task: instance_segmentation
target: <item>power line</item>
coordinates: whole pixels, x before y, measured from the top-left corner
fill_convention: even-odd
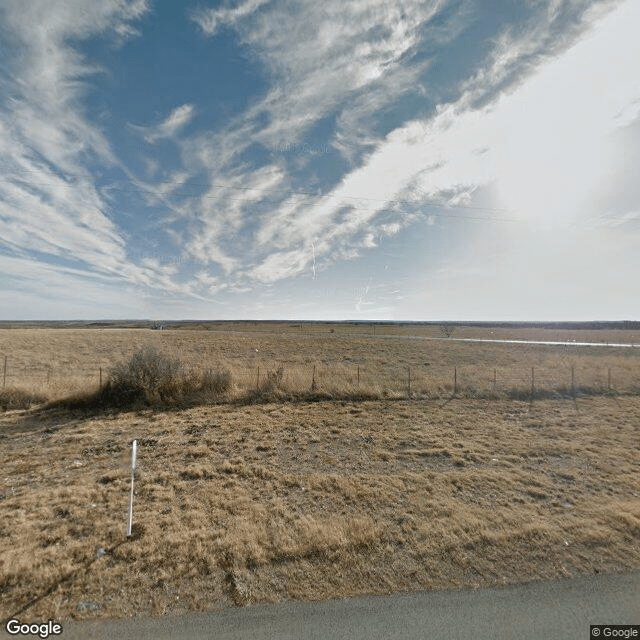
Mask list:
[[[485,211],[493,213],[509,213],[510,209],[474,205],[452,204],[445,202],[423,202],[400,199],[388,199],[359,196],[324,194],[314,192],[258,187],[244,187],[233,185],[217,183],[206,184],[189,182],[188,186],[206,189],[224,189],[248,192],[289,194],[280,200],[252,202],[251,206],[275,204],[280,204],[296,196],[310,197],[320,199],[324,198],[374,202],[382,202],[400,206],[404,205],[416,208],[424,207],[478,211]],[[182,189],[182,184],[174,180],[155,180],[142,182],[138,184],[134,183],[127,187],[119,187],[107,185],[99,186],[92,184],[93,189],[126,194],[140,192],[154,196],[159,199],[165,199],[176,195],[171,193],[155,193],[148,185],[174,185],[178,189]],[[70,188],[78,186],[63,179],[63,185],[43,182],[38,183],[24,181],[19,178],[12,180],[8,178],[0,178],[0,183],[12,184],[18,181],[25,182],[26,186],[39,187],[55,187],[64,186]],[[466,216],[454,216],[441,213],[430,213],[432,216],[486,221],[505,222],[518,222],[513,218],[509,218]],[[204,193],[186,192],[182,191],[180,195],[184,197],[211,199],[216,199],[215,195]],[[372,207],[359,207],[353,206],[354,211],[371,211],[401,213],[394,209]],[[21,169],[21,173],[37,173],[37,170]],[[85,176],[67,174],[66,178],[85,178]],[[242,199],[226,198],[230,202],[247,202]]]

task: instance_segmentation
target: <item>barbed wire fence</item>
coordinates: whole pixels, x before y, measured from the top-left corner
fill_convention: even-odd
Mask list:
[[[440,365],[427,363],[420,365],[400,362],[383,365],[366,361],[285,363],[266,361],[231,366],[235,393],[275,389],[300,395],[306,392],[324,393],[328,397],[390,397],[423,400],[451,397],[466,398],[504,398],[523,401],[592,395],[640,395],[640,363],[633,361],[627,363],[571,364],[561,367],[535,366],[492,366],[485,364]],[[86,363],[72,368],[55,367],[48,363],[16,359],[0,354],[0,365],[2,369],[2,390],[24,387],[38,390],[45,393],[90,386],[99,387],[108,380],[109,366],[100,364],[92,365]]]

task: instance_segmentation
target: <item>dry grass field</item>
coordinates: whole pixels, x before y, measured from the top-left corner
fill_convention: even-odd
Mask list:
[[[20,392],[43,401],[93,393],[112,367],[149,345],[181,359],[187,370],[209,368],[231,372],[231,387],[210,402],[90,410],[58,404],[0,412],[0,617],[54,618],[153,615],[289,599],[319,599],[360,594],[501,584],[585,573],[640,569],[640,354],[634,349],[532,346],[348,335],[347,329],[300,331],[299,326],[283,325],[231,331],[118,329],[0,329],[0,354],[8,355],[6,394]],[[510,391],[529,388],[531,367],[535,367],[536,387],[569,390],[572,366],[576,382],[572,393],[517,401]],[[130,482],[129,458],[132,439],[139,444],[134,503],[134,536],[125,538]],[[632,335],[608,336],[603,341],[633,341]],[[265,381],[281,366],[283,373],[270,387]],[[458,388],[453,395],[452,368],[458,371]],[[608,389],[608,369],[613,370],[615,390]],[[411,397],[407,388],[407,368],[412,372]],[[526,329],[511,337],[525,339]]]
[[[213,324],[214,330],[180,329],[162,331],[114,328],[55,329],[51,328],[0,329],[0,368],[6,355],[7,371],[0,394],[0,405],[12,409],[10,392],[19,391],[18,398],[32,396],[38,401],[55,399],[71,394],[95,390],[114,365],[130,358],[138,350],[152,346],[192,367],[231,371],[234,397],[241,397],[263,385],[269,373],[283,368],[279,389],[300,397],[314,388],[328,397],[407,397],[411,378],[411,396],[434,398],[450,396],[454,389],[454,373],[458,392],[468,397],[524,397],[531,389],[531,369],[534,368],[534,388],[539,395],[570,392],[573,372],[574,391],[640,393],[640,348],[625,349],[602,346],[594,347],[483,343],[446,341],[438,326],[348,325],[277,323]],[[452,337],[530,340],[570,340],[600,343],[617,342],[640,344],[640,331],[584,331],[458,327]]]

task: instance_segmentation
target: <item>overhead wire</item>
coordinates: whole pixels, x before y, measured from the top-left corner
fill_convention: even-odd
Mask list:
[[[264,187],[247,187],[217,183],[196,183],[189,181],[181,183],[175,180],[156,179],[151,181],[142,181],[123,187],[108,185],[91,185],[98,191],[113,193],[131,194],[140,192],[161,199],[173,197],[190,197],[204,199],[217,199],[215,194],[196,192],[184,192],[183,187],[200,187],[204,189],[223,189],[248,192],[283,194],[283,198],[270,201],[263,199],[250,203],[253,207],[261,205],[280,205],[296,196],[327,199],[354,200],[358,202],[380,202],[389,203],[390,207],[385,208],[353,206],[354,211],[375,211],[383,213],[402,213],[390,206],[409,206],[418,209],[422,207],[479,211],[494,213],[510,213],[509,209],[476,205],[452,204],[447,202],[407,200],[400,198],[377,198],[361,196],[325,194],[311,191],[289,190]],[[63,184],[56,184],[45,182],[31,182],[17,177],[12,180],[0,177],[0,182],[13,184],[17,181],[24,182],[25,186],[38,187],[76,187],[73,183],[68,181],[69,178],[83,179],[88,176],[66,174],[67,179],[61,178]],[[518,222],[516,218],[489,216],[484,217],[474,216],[452,215],[444,212],[430,212],[429,215],[434,217],[492,222]],[[151,187],[155,185],[175,185],[177,193],[155,193]],[[246,200],[238,198],[225,198],[229,202],[246,202]],[[19,173],[39,173],[35,170],[21,169]]]

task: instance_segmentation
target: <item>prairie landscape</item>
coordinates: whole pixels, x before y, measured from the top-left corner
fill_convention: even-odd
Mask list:
[[[494,585],[597,572],[619,572],[640,569],[640,349],[629,348],[464,342],[446,337],[638,344],[640,331],[457,326],[452,334],[438,325],[258,323],[175,324],[159,332],[146,327],[0,327],[0,355],[6,356],[0,412],[0,454],[4,463],[0,486],[0,604],[2,619],[15,615],[60,619],[157,615],[294,599],[311,600],[367,594]],[[102,391],[142,352],[167,359],[190,393],[135,398],[120,405]],[[129,502],[131,442],[138,442],[132,537],[125,537]]]

